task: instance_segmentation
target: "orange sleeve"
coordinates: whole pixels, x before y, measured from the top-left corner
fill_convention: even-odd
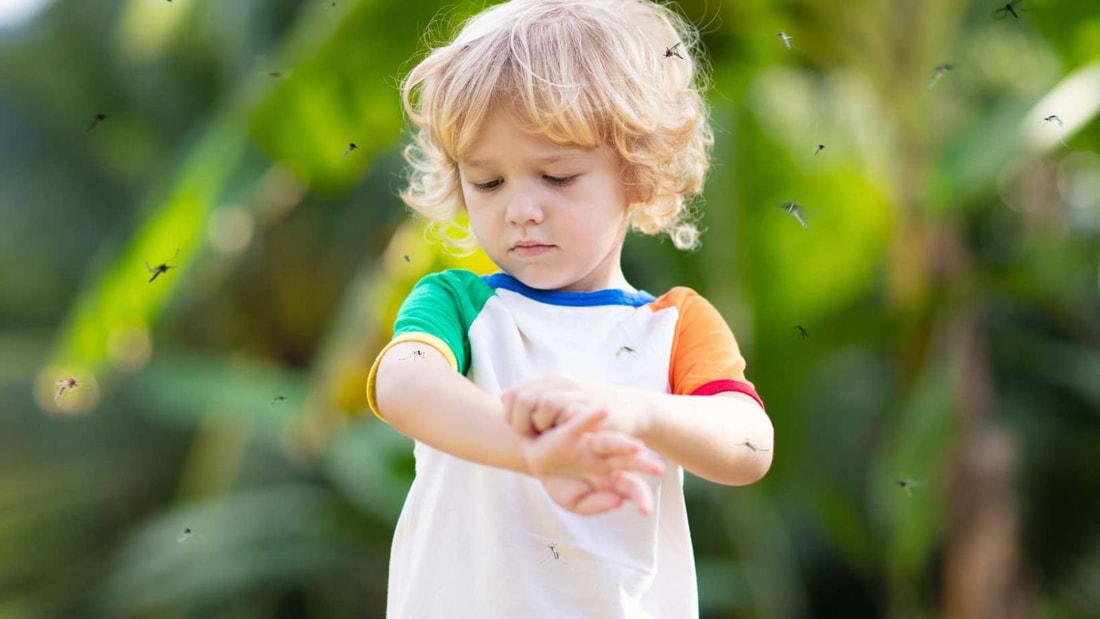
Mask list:
[[[669,370],[669,382],[673,395],[710,395],[729,391],[745,393],[764,406],[752,383],[745,378],[746,364],[732,331],[717,309],[708,301],[690,288],[676,287],[652,303],[654,312],[675,308],[679,314],[673,338]]]

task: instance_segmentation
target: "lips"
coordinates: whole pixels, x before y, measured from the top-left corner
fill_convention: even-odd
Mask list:
[[[510,250],[511,254],[521,257],[526,257],[531,258],[539,256],[553,249],[553,245],[530,241],[522,241],[513,245]]]
[[[551,247],[550,244],[532,241],[521,241],[514,244],[511,249],[526,248]]]

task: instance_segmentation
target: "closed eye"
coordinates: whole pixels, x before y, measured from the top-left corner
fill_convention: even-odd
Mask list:
[[[564,177],[557,177],[548,175],[544,175],[543,178],[549,183],[553,185],[560,186],[565,186],[570,184],[574,182],[579,175],[576,175]]]
[[[543,179],[548,183],[555,186],[566,186],[572,184],[580,175],[576,175],[561,177],[549,175],[543,175]],[[482,183],[472,183],[475,189],[482,192],[491,192],[500,186],[503,181],[499,179],[496,179]]]
[[[486,192],[490,192],[497,188],[502,182],[501,180],[497,179],[483,183],[473,183],[473,186],[479,191]]]

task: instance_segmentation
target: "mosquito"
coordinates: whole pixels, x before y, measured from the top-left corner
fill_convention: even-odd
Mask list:
[[[280,71],[270,71],[269,73],[268,71],[268,76],[278,79],[279,78],[281,78],[285,75]]]
[[[911,480],[899,480],[896,482],[898,486],[902,488],[906,492],[907,496],[912,497],[912,488],[923,485],[923,482],[919,482]]]
[[[808,337],[808,333],[805,328],[801,325],[796,325],[793,329],[797,330],[801,339],[805,339]]]
[[[400,360],[407,360],[411,358],[415,360],[416,358],[427,359],[423,350],[418,349],[413,351],[409,356],[400,358]]]
[[[682,59],[684,58],[675,49],[680,46],[682,42],[678,42],[675,44],[665,49],[663,57],[667,58],[674,57]]]
[[[74,377],[59,379],[56,383],[59,387],[59,388],[55,396],[55,402],[62,396],[65,391],[78,387],[80,385]]]
[[[171,268],[175,268],[174,266],[166,263],[161,264],[155,267],[150,267],[147,261],[145,264],[149,272],[153,274],[149,281],[151,284],[160,274],[165,273]],[[170,261],[176,258],[179,253],[178,247],[176,252],[170,260]]]
[[[96,127],[100,123],[108,118],[107,114],[101,113],[97,113],[94,117],[92,122],[86,131],[90,131]]]
[[[182,543],[189,539],[192,534],[192,529],[188,527],[184,529],[183,533],[177,537],[177,543]]]
[[[938,82],[941,79],[950,71],[956,68],[956,65],[944,63],[935,67],[933,76],[926,89],[932,89]]]
[[[1051,115],[1042,119],[1042,125],[1047,125],[1053,123],[1057,123],[1058,127],[1063,127],[1064,125],[1063,121],[1056,115]],[[1059,140],[1064,146],[1068,148],[1068,145],[1063,138],[1059,135]]]
[[[777,35],[783,43],[788,50],[794,49],[792,39],[787,33],[780,31]]]
[[[803,211],[804,208],[793,202],[786,202],[784,203],[780,203],[780,207],[794,217],[804,229],[808,227]]]
[[[625,346],[620,347],[616,353],[617,359],[623,352],[630,354],[636,354],[637,350],[629,346],[623,345]]]
[[[557,544],[545,544],[549,549],[551,554],[544,558],[540,563],[540,565],[548,560],[552,558],[556,561],[560,561],[564,564],[565,562],[561,560],[559,551],[557,549]]]
[[[271,403],[271,406],[274,406],[276,402],[283,401],[287,400],[286,396],[280,395],[274,398]]]
[[[358,147],[354,142],[348,143],[348,147],[344,154],[344,158],[346,158],[351,152],[355,151]]]
[[[758,447],[752,444],[750,440],[746,439],[740,446],[748,447],[751,451],[756,452],[766,452],[771,450]]]
[[[824,144],[818,144],[813,155],[816,156],[826,148]]]
[[[1019,6],[1023,0],[1012,0],[1006,4],[993,12],[994,18],[999,20],[1005,18],[1009,15],[1016,19],[1019,19],[1019,15],[1016,10],[1024,11],[1027,10]]]
[[[407,253],[405,256],[404,254],[404,259],[407,263],[411,263],[410,257]]]

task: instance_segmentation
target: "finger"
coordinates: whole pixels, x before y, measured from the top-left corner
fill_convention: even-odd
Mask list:
[[[548,393],[543,396],[543,401],[533,417],[533,425],[540,431],[545,431],[553,427],[566,424],[570,420],[578,416],[595,412],[600,409],[595,405],[587,402],[579,401],[582,395],[572,390],[555,390],[552,394]]]
[[[606,410],[599,409],[575,416],[563,425],[559,426],[565,434],[576,440],[581,440],[586,433],[597,430],[599,425],[607,418],[608,414]]]
[[[593,454],[603,458],[611,469],[634,471],[652,475],[661,475],[665,470],[664,460],[652,453],[645,450],[645,444],[638,439],[615,431],[599,431],[586,434],[584,438],[586,444]]]
[[[591,487],[589,484],[576,480],[565,478],[552,478],[544,480],[545,487],[553,500],[566,509],[573,510],[575,505],[589,492]]]
[[[517,392],[511,407],[511,426],[522,436],[535,438],[539,433],[532,423],[532,417],[539,404],[541,395],[540,391],[532,389]]]
[[[653,508],[653,497],[651,488],[637,474],[621,472],[615,475],[615,490],[635,503],[640,513],[644,516],[649,514]]]
[[[660,460],[648,454],[642,453],[632,457],[611,457],[604,460],[608,468],[617,471],[627,471],[639,473],[652,476],[658,476],[664,473],[665,467],[664,463]]]
[[[514,415],[513,408],[515,401],[515,392],[510,389],[501,393],[501,403],[503,408],[505,423],[510,426],[513,424],[513,419]]]
[[[564,421],[559,419],[560,414],[562,411],[559,401],[555,398],[550,397],[545,393],[531,416],[531,424],[535,431],[540,433]]]
[[[614,470],[634,471],[650,475],[659,475],[663,473],[665,468],[663,460],[655,455],[645,451],[644,445],[641,441],[617,432],[607,431],[588,433],[584,438],[587,445],[593,454],[603,459],[607,466]]]
[[[528,385],[519,397],[522,404],[521,410],[531,436],[537,435],[560,423],[557,418],[561,408],[561,403],[568,400],[562,400],[562,390],[550,380],[543,379]]]
[[[542,391],[537,380],[525,380],[515,383],[501,393],[501,401],[505,411],[505,420],[520,436],[531,437],[537,435],[530,426],[530,414]]]
[[[594,431],[587,433],[584,437],[585,444],[595,454],[602,457],[619,456],[632,456],[641,451],[644,445],[641,441],[618,431]]]
[[[574,505],[571,511],[580,515],[594,515],[610,511],[619,508],[622,504],[624,500],[624,496],[613,490],[595,490],[584,495]]]

